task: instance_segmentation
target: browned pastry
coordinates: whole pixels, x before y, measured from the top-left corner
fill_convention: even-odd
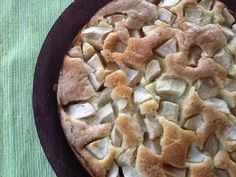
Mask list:
[[[68,104],[69,102],[76,101],[81,101],[90,99],[91,97],[95,95],[94,89],[93,88],[88,78],[88,76],[92,71],[90,67],[85,63],[84,63],[82,59],[78,58],[70,58],[69,56],[65,56],[64,61],[63,68],[61,71],[58,83],[58,92],[57,90],[58,103],[64,105]],[[74,92],[75,88],[78,91]]]
[[[236,177],[236,29],[235,20],[223,3],[213,0],[114,0],[98,12],[84,28],[80,31],[64,59],[64,63],[60,73],[57,90],[58,105],[63,129],[68,140],[75,154],[92,176],[101,177]]]
[[[153,33],[149,36],[141,38],[131,38],[128,40],[126,49],[123,53],[117,52],[111,52],[114,50],[113,48],[116,43],[122,39],[119,39],[119,35],[116,33],[110,33],[107,37],[104,42],[103,51],[102,49],[101,53],[107,62],[115,62],[119,65],[125,65],[125,64],[138,69],[142,70],[143,66],[144,68],[147,62],[148,63],[150,59],[153,55],[153,51],[152,53],[153,48],[157,46],[171,38],[172,34],[172,32],[169,25],[165,24],[160,25],[156,27],[157,28],[153,30]]]

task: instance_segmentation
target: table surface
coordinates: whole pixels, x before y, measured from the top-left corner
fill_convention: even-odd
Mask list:
[[[34,122],[32,107],[32,90],[33,76],[38,54],[46,36],[55,21],[64,10],[73,0],[29,0],[0,0],[0,116],[0,145],[0,177],[48,177],[55,176],[55,174],[47,161],[39,142]]]

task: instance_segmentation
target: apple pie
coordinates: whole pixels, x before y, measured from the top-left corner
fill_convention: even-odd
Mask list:
[[[221,2],[214,0],[114,0],[99,11],[77,35],[64,58],[64,62],[60,72],[57,88],[57,96],[60,119],[64,131],[70,145],[76,156],[93,177],[236,177],[236,28],[234,14]]]

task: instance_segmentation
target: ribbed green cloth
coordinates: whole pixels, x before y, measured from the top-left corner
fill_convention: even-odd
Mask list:
[[[46,159],[38,139],[34,122],[32,106],[32,92],[33,76],[38,54],[46,36],[55,21],[64,10],[73,0],[0,0],[0,117],[0,177],[47,177],[56,176]]]

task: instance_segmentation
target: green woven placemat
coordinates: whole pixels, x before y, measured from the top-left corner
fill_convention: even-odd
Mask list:
[[[38,139],[34,122],[32,107],[32,88],[34,69],[39,51],[48,32],[55,21],[64,10],[73,0],[0,0],[0,116],[0,177],[50,177],[55,175],[45,157]]]

